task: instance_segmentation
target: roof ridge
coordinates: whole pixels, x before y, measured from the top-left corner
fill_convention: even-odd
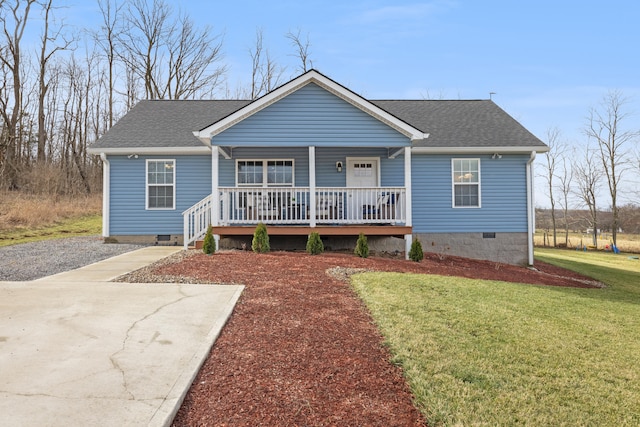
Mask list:
[[[232,102],[252,102],[248,99],[142,99],[137,102],[215,102],[225,101]]]
[[[447,102],[463,102],[492,101],[489,99],[368,99],[372,102],[389,101],[397,102],[395,101],[402,101],[423,102],[423,101],[430,102],[438,102],[442,101]]]

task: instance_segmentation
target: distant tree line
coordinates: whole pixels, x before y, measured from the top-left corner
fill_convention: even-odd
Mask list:
[[[223,98],[254,99],[281,84],[286,68],[278,64],[269,50],[264,47],[262,30],[257,29],[255,45],[248,48],[247,57],[252,67],[251,81],[231,88],[225,79],[228,69],[223,59],[223,34],[208,26],[198,27],[190,17],[174,9],[164,0],[97,0],[101,23],[93,28],[80,29],[69,27],[61,17],[64,13],[55,0],[0,0],[0,191],[14,190],[38,193],[72,194],[98,192],[101,188],[101,163],[87,153],[88,144],[96,140],[141,99],[178,99]],[[298,30],[284,35],[290,42],[298,65],[295,72],[306,71],[311,66],[309,38]],[[26,40],[26,35],[39,33],[37,44]]]
[[[629,101],[620,90],[610,90],[598,105],[589,109],[583,132],[584,142],[577,144],[562,139],[560,129],[549,128],[546,137],[550,150],[545,156],[543,177],[550,207],[549,211],[544,211],[545,228],[552,232],[551,244],[556,247],[559,243],[558,231],[564,235],[564,245],[568,243],[569,233],[579,223],[579,229],[590,230],[593,245],[597,247],[598,229],[604,229],[611,233],[613,243],[617,245],[617,236],[620,230],[631,232],[640,228],[640,187],[640,151],[638,144],[640,129],[630,120],[631,114],[627,109]]]
[[[587,209],[568,209],[566,217],[566,222],[569,233],[577,233],[585,235],[592,235],[592,230],[590,214]],[[619,207],[620,221],[620,229],[625,234],[640,234],[640,205],[636,205],[628,203]],[[550,208],[536,208],[536,228],[548,234],[549,240],[548,245],[553,245],[553,224]],[[612,236],[612,227],[613,218],[611,210],[600,210],[598,216],[600,225],[597,229],[601,232]],[[563,247],[567,244],[564,232],[565,218],[563,215],[560,222],[562,227],[559,233],[562,237],[557,239],[556,246]],[[590,240],[589,245],[593,244]]]

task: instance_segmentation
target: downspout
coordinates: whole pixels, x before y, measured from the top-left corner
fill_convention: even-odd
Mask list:
[[[528,259],[528,265],[532,266],[534,263],[534,252],[533,237],[535,230],[535,212],[533,188],[533,171],[532,164],[536,156],[536,151],[532,151],[529,159],[526,164],[526,175],[527,197],[527,215]]]
[[[110,232],[109,227],[110,220],[109,216],[110,208],[110,164],[105,153],[101,153],[100,157],[103,163],[103,196],[102,229],[102,237],[109,237]]]
[[[211,156],[211,201],[210,224],[214,227],[220,226],[220,202],[219,179],[219,155],[218,146],[213,144],[213,137],[211,143],[211,147],[212,151]],[[213,235],[216,244],[215,248],[219,249],[220,237],[219,233]]]

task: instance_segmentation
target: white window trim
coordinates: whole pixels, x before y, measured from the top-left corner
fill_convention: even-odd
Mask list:
[[[176,202],[176,167],[177,167],[175,159],[146,159],[145,166],[145,210],[175,210]],[[171,185],[173,189],[173,204],[171,208],[165,207],[161,208],[155,207],[149,207],[149,185],[158,186],[167,186],[170,184],[149,184],[148,179],[149,173],[149,169],[148,167],[150,162],[173,162],[173,181]]]
[[[243,158],[239,159],[236,159],[235,166],[235,187],[262,187],[267,188],[280,187],[282,188],[295,187],[295,159],[275,158]],[[292,180],[291,184],[273,184],[269,185],[267,181],[268,167],[268,161],[282,162],[289,161],[292,163]],[[254,184],[238,183],[238,162],[263,162],[263,181],[261,185]]]
[[[451,158],[451,184],[452,208],[457,209],[478,209],[482,207],[482,194],[481,181],[482,183],[481,174],[481,158]],[[478,161],[478,183],[456,183],[455,178],[454,161],[458,161],[461,160]],[[455,185],[478,185],[478,206],[457,206],[455,200]]]

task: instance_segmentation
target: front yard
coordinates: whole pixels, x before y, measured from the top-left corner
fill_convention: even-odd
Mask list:
[[[429,425],[596,425],[637,426],[640,421],[640,261],[626,256],[606,253],[547,250],[537,249],[538,258],[594,277],[608,285],[603,289],[578,289],[536,286],[431,275],[412,275],[393,273],[365,273],[353,277],[353,285],[371,312],[393,355],[393,361],[402,366],[416,400]]]

